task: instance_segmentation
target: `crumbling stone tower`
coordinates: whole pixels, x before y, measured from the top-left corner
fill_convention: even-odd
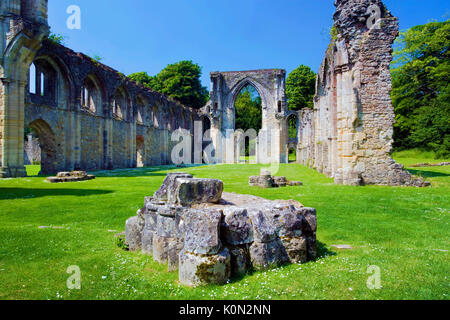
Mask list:
[[[44,38],[48,35],[49,31],[47,20],[47,8],[48,0],[1,0],[0,5],[0,132],[0,178],[26,176],[23,158],[24,154],[24,123],[25,89],[29,67]]]

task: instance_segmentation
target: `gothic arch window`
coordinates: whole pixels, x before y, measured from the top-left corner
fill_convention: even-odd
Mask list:
[[[153,125],[155,128],[159,128],[159,116],[158,107],[155,105],[153,108]]]
[[[70,87],[69,75],[67,70],[59,60],[49,56],[42,56],[35,59],[29,68],[28,77],[28,92],[30,95],[32,103],[41,104],[68,109],[71,92]]]
[[[102,100],[101,91],[98,82],[94,76],[88,76],[85,80],[82,87],[81,94],[81,105],[82,109],[95,114],[101,114],[102,110],[101,111]]]
[[[114,95],[113,102],[113,116],[116,120],[120,120],[127,121],[130,119],[130,105],[128,95],[123,87],[119,87],[116,91]]]
[[[148,104],[144,98],[140,96],[138,96],[136,100],[136,113],[137,111],[136,120],[137,124],[143,125],[147,123],[147,115],[146,108]]]

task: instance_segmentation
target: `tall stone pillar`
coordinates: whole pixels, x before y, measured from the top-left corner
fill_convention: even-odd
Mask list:
[[[26,171],[24,165],[24,127],[25,89],[28,81],[27,76],[29,67],[42,41],[49,33],[47,22],[47,0],[24,0],[20,1],[12,0],[2,1],[0,8],[0,47],[1,51],[0,84],[0,178],[26,176]],[[35,7],[39,12],[32,13]]]

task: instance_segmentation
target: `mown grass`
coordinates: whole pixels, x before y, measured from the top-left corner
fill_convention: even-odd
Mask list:
[[[160,167],[97,173],[97,180],[76,183],[51,185],[45,182],[43,177],[0,180],[0,299],[447,299],[450,290],[449,271],[449,255],[450,166],[414,169],[416,173],[428,177],[433,187],[423,189],[415,188],[370,186],[362,187],[338,186],[323,175],[298,164],[281,165],[279,175],[286,175],[290,180],[302,180],[305,186],[266,190],[248,187],[248,177],[259,173],[261,165],[225,165],[192,167],[181,169],[198,177],[220,178],[224,181],[226,191],[252,194],[271,199],[295,199],[318,210],[318,239],[320,243],[320,258],[316,261],[301,265],[289,265],[270,271],[254,273],[223,286],[187,288],[177,283],[177,272],[166,272],[167,266],[153,262],[151,258],[142,254],[123,251],[115,245],[114,233],[124,230],[125,220],[134,214],[143,203],[144,196],[151,195],[159,186],[169,170],[181,170],[168,167]],[[82,290],[68,290],[66,284],[69,275],[66,271],[70,265],[79,265],[82,275]],[[381,269],[381,290],[369,290],[366,284],[368,277],[367,268],[373,264]],[[350,244],[353,250],[337,250],[330,245]],[[419,159],[413,163],[432,161]]]

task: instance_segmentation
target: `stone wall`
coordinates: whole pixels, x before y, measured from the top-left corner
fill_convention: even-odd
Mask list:
[[[49,31],[47,23],[47,0],[29,0],[15,1],[9,0],[2,3],[0,14],[0,54],[2,55],[0,73],[0,177],[26,176],[24,165],[24,129],[28,127],[35,129],[42,149],[42,173],[55,173],[59,171],[129,168],[137,166],[137,153],[136,140],[140,139],[140,162],[144,165],[171,164],[170,152],[172,145],[170,133],[179,128],[193,130],[193,122],[199,119],[197,112],[161,94],[136,84],[117,71],[94,60],[87,56],[45,39]]]
[[[413,177],[391,158],[393,139],[394,109],[390,98],[391,80],[389,67],[392,60],[392,45],[398,34],[398,21],[386,8],[381,0],[336,0],[337,9],[334,16],[333,37],[319,71],[317,81],[314,111],[305,111],[301,119],[301,131],[300,136],[301,162],[311,166],[331,177],[339,184],[358,185],[368,184],[424,186],[423,180]],[[380,15],[378,20],[373,18],[378,7]]]

